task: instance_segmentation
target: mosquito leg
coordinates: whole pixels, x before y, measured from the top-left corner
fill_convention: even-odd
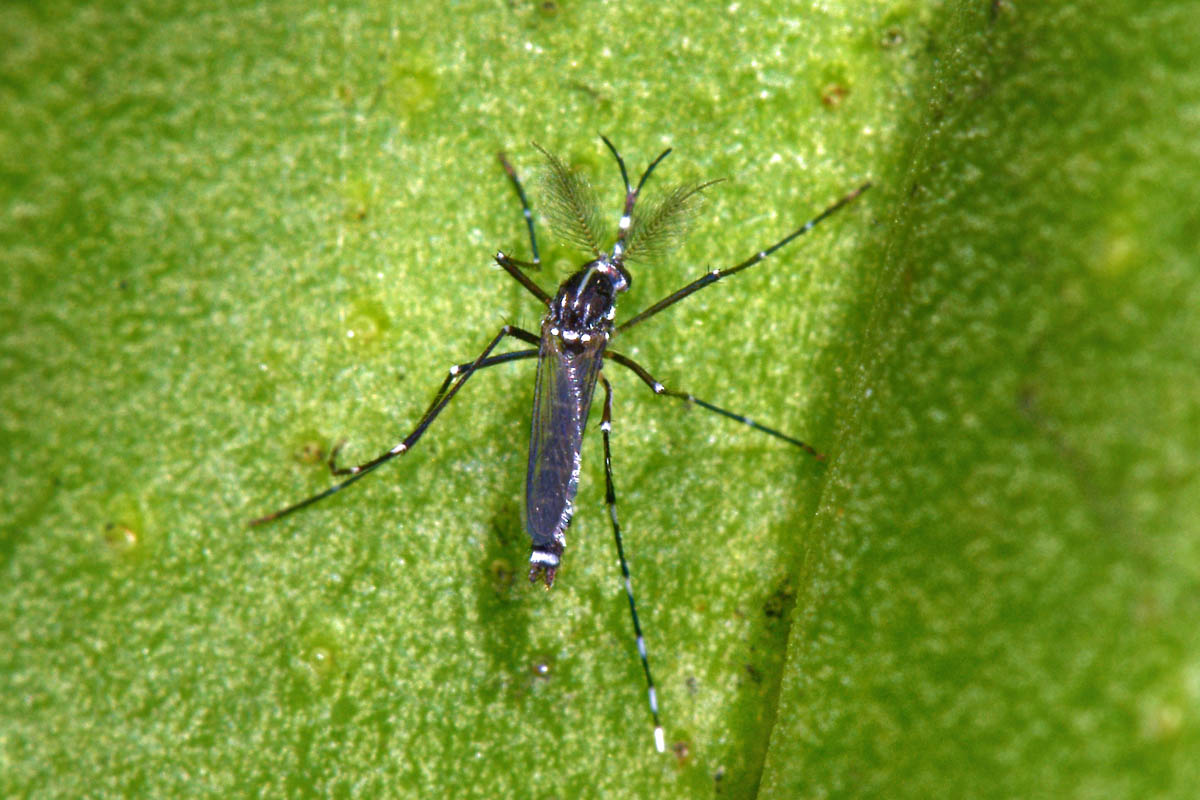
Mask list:
[[[453,382],[457,379],[463,379],[463,375],[473,366],[475,371],[503,363],[536,357],[540,351],[536,349],[529,349],[491,356],[476,364],[472,362],[455,365],[449,368],[447,376],[434,396],[431,407],[438,404]],[[345,443],[344,439],[334,447],[327,462],[331,472],[336,476],[355,474],[354,468],[340,468],[336,466],[337,455]]]
[[[808,232],[818,224],[854,200],[871,187],[871,183],[865,183],[840,199],[803,225],[769,247],[756,253],[751,257],[728,269],[714,269],[640,312],[617,327],[617,332],[623,332],[705,287],[757,264],[798,237]]]
[[[499,152],[498,159],[514,187],[522,206],[522,212],[528,231],[532,255],[532,262],[528,265],[535,269],[540,267],[540,259],[532,213],[530,207],[526,193],[514,169],[503,152]]]
[[[643,367],[635,361],[619,353],[609,350],[604,355],[635,373],[657,395],[676,398],[695,405],[746,425],[752,428],[787,442],[804,450],[818,460],[824,460],[825,456],[807,443],[759,423],[750,418],[719,407],[696,397],[690,393],[669,389],[656,379]]]
[[[660,753],[665,751],[664,732],[661,723],[658,706],[656,688],[652,677],[643,634],[637,612],[629,568],[623,549],[622,537],[617,514],[616,497],[612,473],[610,442],[612,395],[611,385],[602,374],[600,378],[605,391],[605,398],[600,426],[603,441],[606,482],[606,502],[612,524],[620,566],[622,573],[636,639],[637,650],[641,661],[647,685],[649,706],[654,725],[654,733],[656,749]]]
[[[510,257],[502,251],[497,251],[493,258],[495,262],[520,283],[543,304],[548,306],[551,300],[550,296],[522,270],[522,265],[528,266],[529,262],[522,262]]]
[[[355,482],[383,464],[411,449],[454,396],[488,358],[493,349],[507,336],[529,341],[537,339],[531,333],[506,324],[492,339],[479,356],[460,373],[461,378],[445,391],[441,391],[423,415],[411,433],[389,450],[372,460],[346,470],[339,471],[338,474],[350,474],[349,478],[305,499],[279,510],[253,520],[248,524],[255,526],[283,517],[322,500]]]
[[[508,362],[536,357],[539,351],[536,349],[521,350],[490,357],[486,359],[477,366],[476,370]],[[451,366],[437,397],[447,389],[452,381],[460,377],[471,367],[473,362],[467,362]]]
[[[495,365],[521,359],[536,357],[538,353],[537,349],[519,351],[488,357],[474,367],[475,370]],[[430,405],[436,405],[455,379],[460,378],[471,368],[474,362],[467,362],[455,365],[449,368],[448,373]],[[540,344],[539,338],[522,329],[510,326],[510,335],[531,344]]]
[[[532,253],[532,262],[512,258],[502,251],[497,251],[493,260],[544,304],[549,306],[550,296],[533,281],[523,269],[540,269],[540,257],[537,243],[533,218],[526,193],[514,169],[502,151],[497,157],[515,189],[522,206],[522,211],[528,231]]]

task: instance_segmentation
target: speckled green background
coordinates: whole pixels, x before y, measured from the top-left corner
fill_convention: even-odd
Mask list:
[[[6,796],[623,797],[1192,797],[1200,779],[1200,262],[1195,243],[1200,224],[1200,3],[677,3],[639,6],[591,3],[451,4],[9,3],[0,8],[0,438],[6,452],[0,526],[0,793]],[[411,455],[321,507],[251,532],[244,521],[328,484],[316,452],[347,437],[347,458],[369,458],[410,428],[450,363],[473,356],[504,321],[536,326],[537,305],[488,261],[494,249],[525,250],[519,214],[494,156],[502,148],[531,179],[540,165],[531,138],[586,169],[616,213],[620,190],[597,133],[612,136],[636,170],[666,145],[677,148],[655,180],[721,178],[684,249],[664,263],[637,269],[626,315],[709,268],[741,260],[867,177],[877,188],[775,260],[692,298],[620,342],[664,381],[809,439],[831,455],[825,466],[728,422],[657,398],[617,369],[614,456],[624,526],[672,752],[655,755],[606,516],[598,438],[591,439],[565,567],[551,593],[528,588],[520,510],[533,364],[511,364],[478,376]],[[546,238],[548,289],[580,259]]]

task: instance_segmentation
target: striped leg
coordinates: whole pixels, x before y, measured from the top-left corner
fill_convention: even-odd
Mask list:
[[[636,639],[637,649],[643,668],[647,685],[649,706],[654,725],[655,747],[660,753],[665,751],[665,739],[658,708],[656,688],[651,673],[643,634],[638,617],[629,568],[623,549],[622,538],[617,513],[615,488],[612,475],[610,441],[612,396],[611,386],[603,374],[600,378],[605,391],[605,398],[600,426],[603,440],[606,481],[606,500],[613,529],[620,566],[622,573]]]
[[[526,193],[514,169],[503,152],[499,152],[498,159],[514,187],[522,206],[522,212],[527,228],[531,245],[532,259],[530,266],[534,268],[540,268],[540,260],[532,214]]]
[[[805,234],[821,222],[834,214],[870,188],[871,183],[866,183],[840,199],[800,227],[772,245],[730,268],[724,269],[714,269],[630,318],[617,327],[617,332],[623,332],[689,296],[695,292],[722,279],[742,271],[764,260],[772,254],[795,239]]]
[[[616,352],[610,350],[605,352],[605,357],[609,358],[634,372],[656,395],[673,397],[698,406],[746,425],[752,428],[782,440],[802,449],[818,460],[824,460],[825,456],[807,443],[759,423],[748,417],[721,408],[696,397],[690,393],[668,389],[637,362]]]
[[[349,478],[305,499],[279,510],[253,520],[249,523],[252,527],[280,518],[327,498],[365,476],[383,464],[405,453],[411,449],[454,396],[478,369],[518,358],[517,354],[506,354],[489,359],[489,354],[507,335],[526,341],[538,342],[537,336],[514,326],[504,325],[480,355],[463,370],[458,366],[451,369],[451,373],[411,433],[389,450],[372,460],[351,468],[336,468],[335,460],[337,447],[331,456],[330,465],[335,474],[351,476]],[[520,351],[535,355],[537,351]]]
[[[537,357],[539,349],[530,349],[511,352],[489,357],[478,363],[470,362],[455,365],[449,368],[447,375],[431,402],[430,407],[436,406],[445,395],[453,382],[465,380],[465,375],[468,370],[474,369],[474,371],[504,363]],[[327,463],[332,474],[336,476],[356,474],[356,470],[363,471],[359,468],[343,468],[337,467],[336,462],[337,455],[346,442],[343,440],[333,447]],[[520,334],[514,330],[511,334],[520,338]]]
[[[525,273],[524,269],[540,269],[540,257],[537,243],[533,218],[526,193],[514,169],[503,152],[498,154],[498,159],[514,187],[522,206],[522,212],[528,231],[532,254],[532,261],[528,262],[512,258],[500,250],[494,255],[495,262],[506,271],[544,304],[549,306],[550,296],[542,289]]]

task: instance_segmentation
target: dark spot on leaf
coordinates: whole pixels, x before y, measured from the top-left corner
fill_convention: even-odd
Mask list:
[[[830,84],[823,89],[821,95],[821,101],[824,106],[829,109],[835,109],[839,107],[849,92],[848,88],[839,84]]]

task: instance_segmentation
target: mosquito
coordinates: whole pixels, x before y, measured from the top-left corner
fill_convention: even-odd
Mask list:
[[[610,445],[613,391],[602,370],[606,359],[630,370],[658,396],[671,397],[725,417],[800,449],[819,460],[825,457],[810,444],[685,392],[666,387],[638,362],[609,348],[611,340],[709,285],[756,265],[858,198],[871,184],[866,182],[787,235],[732,267],[713,269],[619,324],[615,323],[617,297],[633,283],[626,263],[648,261],[665,255],[679,243],[698,210],[702,192],[719,181],[680,184],[650,205],[635,202],[655,168],[672,152],[669,147],[648,164],[635,187],[631,185],[624,160],[608,137],[600,137],[619,167],[626,194],[614,241],[610,237],[590,183],[556,156],[534,143],[548,163],[544,184],[547,219],[559,238],[588,252],[591,258],[565,280],[552,297],[527,274],[541,265],[533,214],[523,185],[503,152],[498,159],[518,197],[529,236],[531,260],[525,262],[498,250],[493,260],[547,308],[538,333],[504,324],[474,360],[453,365],[413,430],[393,447],[373,459],[352,467],[337,467],[338,444],[331,452],[328,465],[334,476],[349,476],[315,495],[251,521],[251,527],[275,520],[325,499],[411,449],[475,372],[500,364],[537,358],[537,370],[526,481],[524,524],[531,541],[529,581],[552,587],[561,564],[579,481],[583,438],[597,382],[604,388],[600,427],[604,453],[606,502],[648,696],[657,752],[665,752],[664,729],[619,524]],[[502,341],[511,338],[533,347],[493,355]]]

